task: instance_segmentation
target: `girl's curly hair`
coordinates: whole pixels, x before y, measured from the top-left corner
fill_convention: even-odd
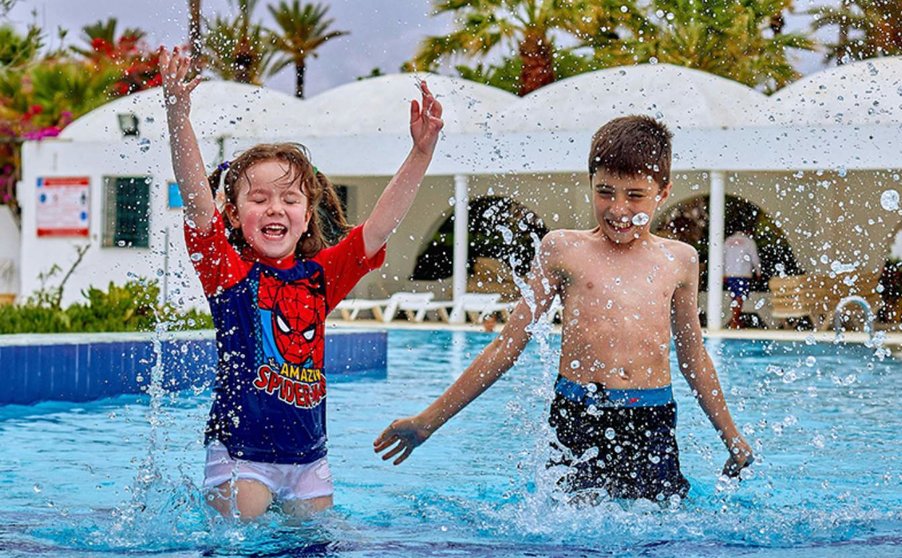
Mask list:
[[[347,234],[351,227],[347,222],[337,192],[329,179],[311,164],[306,148],[298,144],[281,143],[277,144],[259,144],[245,151],[232,161],[219,165],[207,179],[214,198],[221,184],[226,199],[230,204],[237,205],[238,183],[243,178],[248,181],[247,171],[254,165],[263,161],[274,160],[286,163],[289,168],[285,175],[292,181],[299,181],[302,193],[307,197],[308,207],[314,211],[307,230],[299,240],[295,252],[298,257],[309,258],[315,256],[320,250],[337,242]],[[229,233],[229,241],[240,251],[247,247],[247,243],[240,229],[233,228],[226,218],[225,224]]]

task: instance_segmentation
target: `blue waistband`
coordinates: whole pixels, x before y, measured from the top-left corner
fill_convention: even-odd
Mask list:
[[[593,405],[597,407],[644,407],[661,406],[673,402],[672,389],[670,385],[658,388],[644,389],[609,389],[597,384],[583,385],[559,375],[555,383],[555,392],[570,401],[588,406]]]

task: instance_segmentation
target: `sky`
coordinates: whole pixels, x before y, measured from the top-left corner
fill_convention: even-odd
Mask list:
[[[432,0],[314,0],[329,6],[328,16],[335,20],[333,29],[350,31],[350,35],[337,38],[325,44],[319,51],[319,57],[308,61],[306,92],[308,97],[368,74],[376,67],[384,73],[396,73],[404,62],[412,57],[421,41],[427,36],[443,34],[453,27],[453,19],[450,15],[433,16]],[[80,28],[111,16],[118,18],[118,28],[139,27],[147,32],[147,42],[151,45],[175,45],[187,42],[188,0],[19,0],[7,16],[17,28],[24,30],[29,23],[35,22],[46,31],[51,46],[59,46],[56,29],[60,27],[70,30],[63,44],[70,45],[80,44]],[[822,55],[817,52],[793,56],[794,65],[805,75],[823,68]],[[287,93],[293,93],[294,83],[293,68],[289,67],[269,80],[266,85]],[[228,0],[201,0],[204,17],[231,12],[231,6]],[[787,17],[787,31],[807,30],[811,19],[804,14]],[[836,0],[796,0],[796,12],[800,14],[813,6],[830,3]],[[270,0],[260,0],[254,15],[256,20],[272,23],[266,6]]]

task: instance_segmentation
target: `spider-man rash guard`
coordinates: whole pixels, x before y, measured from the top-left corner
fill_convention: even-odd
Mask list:
[[[385,256],[384,246],[373,258],[366,258],[361,225],[356,227],[337,245],[323,250],[311,259],[288,258],[277,262],[254,256],[252,252],[239,255],[228,242],[222,216],[217,212],[209,232],[201,233],[186,225],[185,234],[188,251],[209,303],[216,330],[219,359],[214,390],[214,399],[206,432],[206,441],[218,440],[224,444],[233,458],[270,463],[309,463],[326,456],[326,377],[324,367],[324,327],[326,315],[366,273],[381,266]]]

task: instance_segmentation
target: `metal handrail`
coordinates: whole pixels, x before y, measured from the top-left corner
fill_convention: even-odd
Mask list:
[[[865,312],[865,331],[870,341],[874,336],[874,329],[875,315],[871,308],[870,304],[862,296],[848,296],[841,299],[837,305],[834,314],[834,330],[837,335],[841,335],[841,313],[844,307],[851,303],[858,304]]]

